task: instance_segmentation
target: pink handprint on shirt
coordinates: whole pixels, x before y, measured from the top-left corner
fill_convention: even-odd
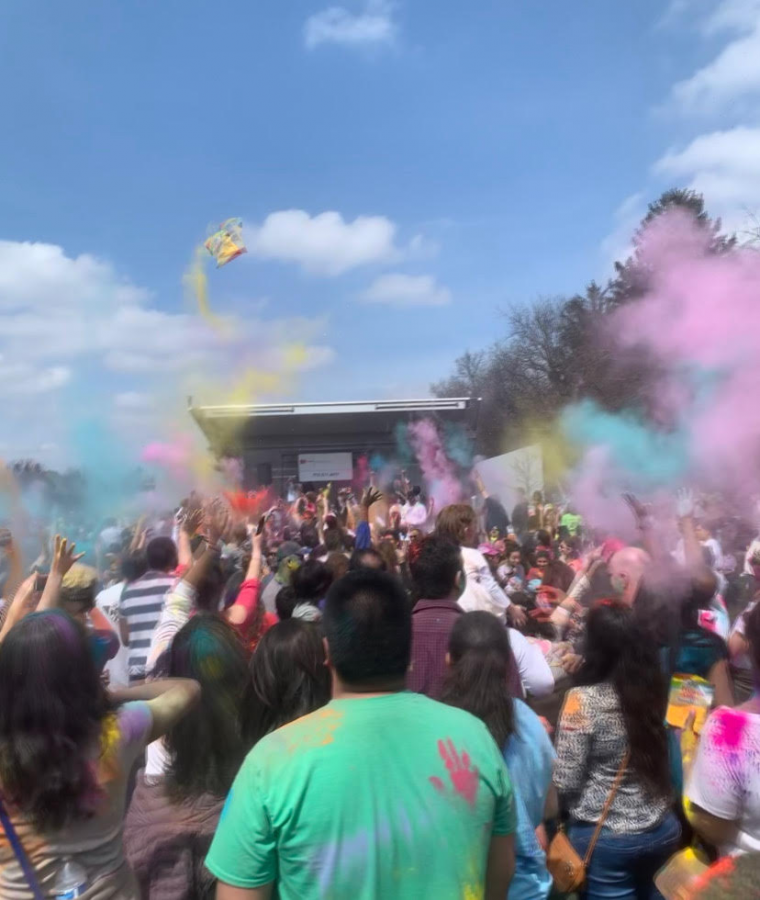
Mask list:
[[[477,767],[471,765],[469,754],[465,751],[460,754],[456,749],[451,739],[438,740],[438,751],[448,771],[451,782],[455,792],[466,800],[470,805],[474,805],[479,783],[479,771]],[[431,777],[430,781],[438,787],[439,779]]]

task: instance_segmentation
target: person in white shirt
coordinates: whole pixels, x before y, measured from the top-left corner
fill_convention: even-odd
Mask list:
[[[555,680],[551,668],[539,646],[531,642],[520,632],[513,628],[508,628],[510,645],[516,662],[524,694],[537,698],[546,696],[552,693],[555,687]]]
[[[466,504],[454,504],[446,507],[439,513],[436,523],[436,532],[456,542],[461,547],[466,584],[465,590],[458,602],[461,608],[467,611],[483,610],[493,613],[502,620],[507,619],[511,625],[518,627],[525,624],[528,617],[522,608],[512,603],[495,579],[482,553],[473,547],[477,536],[477,517],[473,508]]]
[[[695,521],[694,526],[695,535],[702,547],[709,548],[712,555],[712,563],[711,568],[718,570],[722,569],[723,561],[723,554],[721,546],[704,522]],[[686,557],[683,537],[678,542],[676,549],[673,555],[677,562],[681,565],[685,565]]]
[[[105,663],[105,671],[108,675],[108,682],[110,687],[129,687],[129,671],[128,667],[129,649],[123,642],[119,625],[121,596],[127,584],[126,580],[121,581],[99,592],[95,601],[97,609],[102,613],[119,641],[119,648],[114,657]]]
[[[421,498],[421,492],[419,487],[413,489],[407,503],[401,507],[402,517],[402,525],[408,529],[415,529],[424,530],[426,524],[428,519],[428,511]]]

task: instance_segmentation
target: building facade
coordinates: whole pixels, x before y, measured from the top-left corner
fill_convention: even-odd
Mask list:
[[[447,423],[463,428],[471,436],[475,431],[480,401],[469,398],[436,398],[421,400],[401,400],[249,405],[195,406],[190,400],[190,412],[208,440],[210,449],[217,457],[234,456],[242,458],[244,465],[244,489],[249,490],[271,485],[284,497],[290,482],[333,483],[349,483],[362,457],[391,461],[399,459],[399,434],[408,423],[429,417],[446,427]],[[413,483],[419,483],[421,473],[410,463],[408,473]]]

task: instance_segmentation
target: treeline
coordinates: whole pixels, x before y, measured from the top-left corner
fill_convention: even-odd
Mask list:
[[[722,253],[736,245],[736,237],[721,234],[721,220],[711,218],[706,211],[703,196],[691,190],[669,190],[651,205],[633,237],[633,253],[627,260],[615,262],[614,275],[604,286],[592,281],[583,292],[570,297],[540,298],[530,303],[505,310],[506,336],[487,349],[466,352],[455,361],[452,375],[430,386],[435,397],[469,396],[482,398],[477,437],[480,452],[492,456],[547,435],[559,411],[568,404],[586,397],[612,412],[629,407],[646,417],[652,407],[657,368],[642,346],[621,350],[609,328],[609,314],[646,294],[651,275],[639,256],[643,227],[673,206],[686,210],[709,234],[711,252]]]

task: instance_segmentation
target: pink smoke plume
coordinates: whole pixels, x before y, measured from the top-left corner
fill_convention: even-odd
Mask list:
[[[426,419],[409,424],[408,431],[409,440],[421,469],[429,496],[435,501],[435,508],[437,512],[444,506],[461,501],[463,497],[463,489],[456,475],[455,466],[446,454],[444,444],[436,426],[431,420]]]
[[[189,439],[178,439],[172,443],[156,441],[147,444],[140,453],[141,462],[157,465],[169,470],[174,474],[181,474],[185,472],[189,463],[191,452]]]
[[[646,227],[637,241],[638,264],[647,277],[648,291],[641,299],[629,302],[611,317],[610,324],[619,346],[639,348],[653,356],[661,370],[653,421],[643,421],[630,411],[615,415],[583,402],[565,412],[565,419],[576,429],[571,438],[586,445],[585,457],[575,475],[574,498],[582,513],[618,530],[625,519],[618,497],[623,489],[653,496],[689,482],[747,498],[760,487],[760,404],[756,401],[760,393],[760,250],[742,246],[715,253],[713,232],[699,224],[687,211],[675,208],[656,217]]]
[[[643,235],[640,250],[642,262],[653,274],[651,290],[641,301],[619,311],[619,338],[625,343],[643,343],[658,356],[667,369],[661,392],[676,395],[675,385],[682,383],[684,368],[698,379],[692,397],[681,401],[674,413],[688,437],[690,464],[686,477],[704,478],[716,483],[727,481],[744,488],[757,486],[759,473],[756,460],[760,445],[760,407],[757,402],[760,385],[760,251],[741,247],[719,255],[710,251],[711,233],[697,224],[685,211],[674,209],[654,219]]]

